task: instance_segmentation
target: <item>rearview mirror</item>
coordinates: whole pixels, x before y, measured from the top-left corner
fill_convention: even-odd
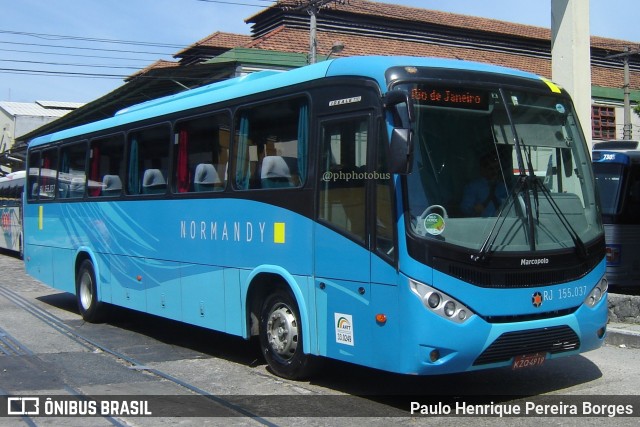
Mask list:
[[[413,162],[413,137],[412,124],[414,120],[414,112],[412,100],[408,92],[403,90],[394,90],[387,93],[383,100],[384,106],[391,114],[395,118],[394,123],[396,127],[392,130],[390,143],[389,172],[400,174],[410,174]],[[403,115],[397,106],[404,103],[407,108],[402,110]]]
[[[413,133],[411,129],[401,128],[394,128],[392,131],[390,145],[389,172],[396,174],[407,174],[411,173],[413,162]]]

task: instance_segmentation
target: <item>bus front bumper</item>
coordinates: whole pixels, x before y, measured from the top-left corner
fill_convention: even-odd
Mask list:
[[[489,323],[479,316],[475,315],[462,325],[451,323],[444,319],[429,319],[436,324],[428,328],[417,332],[417,352],[413,353],[413,360],[404,360],[409,365],[402,371],[420,375],[444,374],[509,366],[516,368],[531,366],[538,366],[548,360],[581,353],[597,349],[604,343],[607,320],[607,300],[606,296],[592,308],[584,304],[571,314],[544,319],[509,323]],[[437,335],[428,331],[438,331]]]

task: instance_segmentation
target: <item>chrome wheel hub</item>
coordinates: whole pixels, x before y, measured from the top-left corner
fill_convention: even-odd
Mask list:
[[[84,273],[81,278],[79,287],[80,299],[82,306],[85,310],[89,309],[93,300],[92,287],[92,283],[90,275],[86,273]]]
[[[267,325],[267,339],[272,350],[281,357],[289,360],[295,353],[298,343],[298,325],[295,316],[289,307],[283,305],[277,307],[270,313]]]

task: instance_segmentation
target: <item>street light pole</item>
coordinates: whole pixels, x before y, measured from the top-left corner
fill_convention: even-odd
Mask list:
[[[626,46],[624,52],[628,54],[624,58],[624,120],[623,135],[623,139],[628,140],[632,140],[631,106],[630,108],[630,86],[629,63],[629,55],[630,49]]]
[[[628,140],[632,139],[631,107],[630,104],[630,82],[629,59],[630,55],[640,53],[637,51],[633,52],[627,45],[622,53],[607,56],[605,59],[623,58],[624,74],[624,81],[623,85],[624,95],[624,112],[623,139]]]
[[[319,7],[311,6],[311,2],[307,10],[310,15],[310,40],[309,59],[309,63],[313,65],[316,61],[317,51],[317,14],[319,10]]]
[[[317,15],[321,8],[332,2],[338,4],[344,4],[349,0],[298,0],[298,6],[294,9],[299,10],[305,10],[309,13],[310,17],[309,63],[313,65],[316,61],[317,53]]]

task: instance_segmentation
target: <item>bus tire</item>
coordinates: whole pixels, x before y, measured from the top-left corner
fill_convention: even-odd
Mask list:
[[[79,312],[84,320],[91,323],[97,323],[103,320],[104,314],[104,309],[103,305],[98,298],[97,286],[93,264],[90,260],[86,259],[81,264],[76,277],[76,295]]]
[[[308,378],[314,369],[314,361],[311,356],[303,353],[303,341],[302,326],[298,307],[291,293],[283,289],[278,289],[267,297],[262,306],[260,321],[260,344],[263,355],[273,373],[281,377],[294,380],[300,380]]]

